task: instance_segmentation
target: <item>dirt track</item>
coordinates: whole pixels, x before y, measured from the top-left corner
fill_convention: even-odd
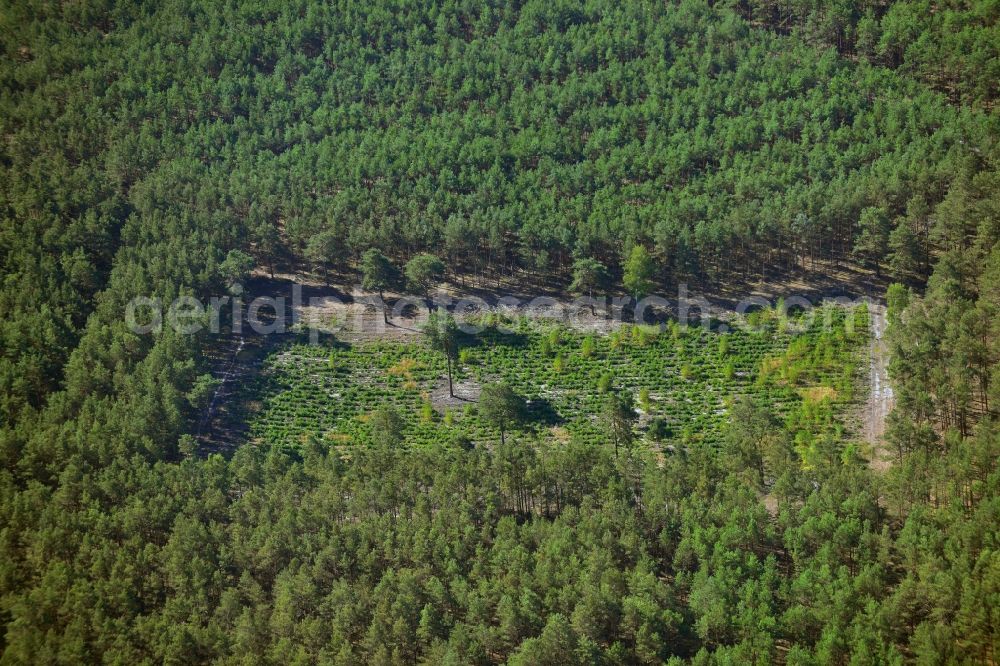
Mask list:
[[[862,418],[864,439],[873,446],[871,466],[876,469],[883,469],[889,466],[888,454],[883,441],[886,419],[894,404],[894,394],[888,378],[888,351],[884,336],[886,325],[885,306],[874,302],[869,304],[871,332],[871,340],[869,352],[869,395],[865,405]]]

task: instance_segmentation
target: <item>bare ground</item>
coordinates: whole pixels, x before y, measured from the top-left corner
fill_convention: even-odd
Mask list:
[[[284,272],[276,272],[273,277],[258,269],[248,285],[248,294],[282,296],[290,300],[293,284],[301,287],[302,305],[296,310],[302,321],[313,322],[345,339],[404,338],[418,332],[427,312],[423,301],[401,293],[385,292],[385,301],[398,306],[385,323],[373,305],[363,302],[376,296],[359,290],[355,276],[349,274],[337,275],[331,285],[299,266]],[[781,275],[773,275],[719,285],[701,283],[658,285],[652,290],[668,302],[660,313],[677,316],[682,295],[691,300],[690,313],[693,319],[701,315],[699,302],[707,303],[710,315],[725,319],[742,302],[753,297],[775,303],[778,298],[803,298],[815,303],[827,298],[878,298],[884,291],[887,281],[872,271],[853,264],[832,260],[817,260],[794,268]],[[484,309],[514,314],[528,314],[534,317],[563,320],[577,329],[608,333],[623,320],[612,307],[610,314],[598,308],[593,315],[587,307],[553,307],[547,311],[497,304],[501,298],[515,299],[524,305],[540,296],[568,304],[574,299],[553,277],[520,270],[515,277],[468,278],[443,284],[432,296],[457,302],[466,299],[470,303],[478,299],[489,305]],[[610,299],[628,297],[624,292],[607,292]],[[405,307],[400,306],[400,299],[410,301]]]
[[[454,397],[449,394],[447,378],[445,376],[431,392],[429,397],[433,406],[439,411],[445,408],[454,408],[478,402],[482,387],[476,380],[470,378],[454,379]]]

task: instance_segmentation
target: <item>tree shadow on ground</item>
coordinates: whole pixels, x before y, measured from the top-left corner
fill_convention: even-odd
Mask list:
[[[530,341],[528,336],[524,333],[508,330],[501,330],[491,326],[477,333],[461,333],[459,346],[472,348],[494,346],[504,346],[518,349],[527,347]]]
[[[526,421],[531,424],[537,427],[550,427],[558,425],[566,421],[558,412],[553,404],[548,398],[542,397],[535,397],[526,401],[525,410]]]

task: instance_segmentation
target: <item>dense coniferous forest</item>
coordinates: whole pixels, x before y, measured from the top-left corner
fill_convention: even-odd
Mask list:
[[[1000,28],[997,2],[513,2],[378,3],[258,2],[65,3],[5,0],[0,11],[0,312],[0,663],[688,663],[995,663],[1000,653],[1000,163]],[[630,293],[686,281],[709,286],[785,277],[814,265],[860,265],[894,282],[885,295],[896,404],[885,433],[890,465],[872,468],[871,453],[840,428],[824,428],[804,452],[791,419],[750,398],[732,403],[717,442],[694,442],[661,456],[632,443],[631,404],[609,402],[604,437],[528,444],[514,433],[475,447],[406,447],[392,412],[372,417],[379,436],[345,456],[313,438],[293,447],[251,441],[226,455],[197,447],[197,422],[212,389],[209,335],[134,334],[122,316],[131,298],[217,295],[250,266],[266,273],[300,262],[380,291],[397,283],[401,267],[419,295],[432,276],[490,286],[538,281],[583,294],[604,281]],[[513,411],[482,414],[502,430]]]

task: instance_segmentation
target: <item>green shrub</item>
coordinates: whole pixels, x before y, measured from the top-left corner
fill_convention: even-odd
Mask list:
[[[609,372],[605,372],[599,377],[597,384],[597,391],[600,393],[607,393],[611,389],[613,381],[613,375]]]
[[[556,374],[561,374],[565,371],[566,363],[562,353],[558,353],[553,363],[553,369]]]
[[[672,433],[668,423],[663,417],[655,417],[650,423],[648,431],[648,434],[651,439],[659,442],[668,439]]]
[[[425,397],[421,406],[420,417],[422,422],[427,423],[432,423],[435,418],[435,412],[432,404],[429,399]]]
[[[609,340],[609,347],[613,350],[619,350],[624,344],[624,338],[625,334],[622,328],[619,328],[609,334],[608,338]]]

